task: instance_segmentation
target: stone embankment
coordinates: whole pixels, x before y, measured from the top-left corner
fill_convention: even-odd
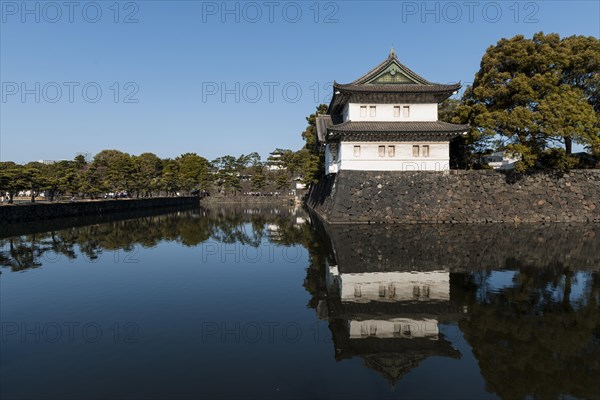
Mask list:
[[[520,175],[489,170],[473,171],[454,170],[443,172],[416,171],[412,172],[341,171],[324,179],[311,190],[306,204],[328,223],[474,223],[499,222],[600,222],[600,170],[574,170],[564,174],[542,173]]]
[[[0,223],[16,223],[52,219],[96,215],[103,215],[121,212],[129,212],[134,210],[164,208],[168,207],[189,205],[190,206],[199,206],[199,197],[165,197],[163,198],[127,199],[111,200],[85,201],[78,201],[66,203],[37,203],[6,205],[0,206]]]

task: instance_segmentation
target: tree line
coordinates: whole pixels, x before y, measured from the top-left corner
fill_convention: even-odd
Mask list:
[[[103,197],[108,194],[125,193],[130,197],[173,196],[179,194],[189,194],[200,191],[225,195],[236,195],[244,191],[287,193],[295,180],[310,183],[305,180],[312,179],[311,170],[312,155],[304,149],[299,151],[283,150],[280,158],[276,164],[269,160],[262,162],[260,156],[255,152],[237,157],[227,155],[211,161],[195,153],[185,153],[173,159],[168,158],[162,159],[150,152],[134,155],[116,150],[104,150],[95,155],[91,162],[87,162],[81,154],[73,160],[64,160],[49,164],[32,162],[22,165],[12,162],[0,162],[0,190],[10,204],[18,193],[26,192],[33,202],[42,191],[50,201],[63,196],[94,199]],[[269,165],[277,165],[269,169]]]

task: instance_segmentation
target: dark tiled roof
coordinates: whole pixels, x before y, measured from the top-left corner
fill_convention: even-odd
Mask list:
[[[334,90],[340,90],[358,92],[402,92],[406,93],[427,92],[451,92],[457,90],[461,87],[461,83],[443,84],[431,82],[422,77],[407,67],[399,61],[394,51],[391,51],[387,59],[361,77],[349,84],[340,84],[334,81]],[[384,84],[370,83],[374,79],[391,66],[395,66],[400,69],[399,73],[405,76],[414,83]]]
[[[319,142],[323,142],[325,140],[325,136],[327,132],[327,129],[331,127],[333,124],[331,115],[317,115],[316,121],[317,135]]]
[[[469,129],[469,125],[465,125],[451,124],[447,122],[439,121],[404,121],[400,122],[390,121],[347,121],[340,124],[334,125],[329,128],[329,132],[463,132]]]
[[[419,93],[442,92],[447,92],[451,93],[461,88],[461,83],[447,84],[440,84],[436,83],[424,84],[388,84],[384,85],[370,84],[363,84],[359,85],[353,84],[339,84],[334,81],[334,91],[344,91],[358,93],[368,92],[387,93]]]
[[[427,132],[434,133],[451,133],[464,132],[468,130],[468,125],[461,125],[448,123],[440,121],[405,121],[401,122],[373,121],[349,121],[332,126],[328,128],[329,132],[384,132],[397,133],[395,132],[423,133]]]
[[[461,87],[460,83],[445,84],[430,82],[399,62],[393,50],[386,60],[358,79],[348,84],[341,84],[334,82],[333,89],[334,93],[328,109],[328,114],[339,114],[343,105],[349,102],[377,102],[385,103],[406,101],[424,103],[441,102],[450,96]],[[404,77],[399,81],[378,81],[381,77],[390,67],[393,71],[395,77]]]
[[[326,140],[333,141],[341,139],[349,141],[375,141],[408,140],[426,137],[431,140],[440,139],[447,139],[455,137],[468,130],[468,125],[464,125],[452,124],[440,121],[414,122],[392,122],[349,121],[339,124],[333,125],[327,129],[327,133]]]

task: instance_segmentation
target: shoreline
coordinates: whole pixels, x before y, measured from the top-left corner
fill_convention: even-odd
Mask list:
[[[185,197],[162,197],[158,198],[94,200],[70,202],[58,202],[48,203],[42,202],[13,204],[0,206],[0,224],[14,224],[44,220],[51,220],[65,218],[73,218],[93,216],[102,216],[112,214],[133,212],[141,210],[163,209],[165,208],[183,206],[199,206],[199,197]]]
[[[258,197],[250,196],[212,197],[183,196],[179,197],[161,197],[132,199],[128,198],[115,200],[111,199],[80,200],[75,202],[65,201],[48,202],[44,201],[0,205],[0,225],[31,224],[37,221],[47,221],[61,219],[69,220],[76,223],[78,218],[101,217],[116,214],[133,214],[147,210],[157,210],[160,214],[164,210],[174,208],[225,205],[303,205],[301,201],[294,196],[262,196]]]

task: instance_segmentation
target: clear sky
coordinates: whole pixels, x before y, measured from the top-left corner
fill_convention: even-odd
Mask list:
[[[114,148],[134,154],[150,151],[162,157],[174,157],[185,152],[195,152],[210,159],[227,154],[235,155],[257,151],[264,157],[275,147],[297,149],[303,145],[300,134],[306,125],[305,119],[320,102],[328,102],[331,81],[349,83],[385,59],[393,45],[401,62],[429,80],[443,83],[472,80],[485,49],[502,38],[542,31],[570,35],[600,36],[600,2],[596,1],[322,1],[216,1],[9,1],[1,0],[0,79],[2,83],[0,123],[0,159],[21,162],[43,159],[72,159],[77,152],[92,152]]]

